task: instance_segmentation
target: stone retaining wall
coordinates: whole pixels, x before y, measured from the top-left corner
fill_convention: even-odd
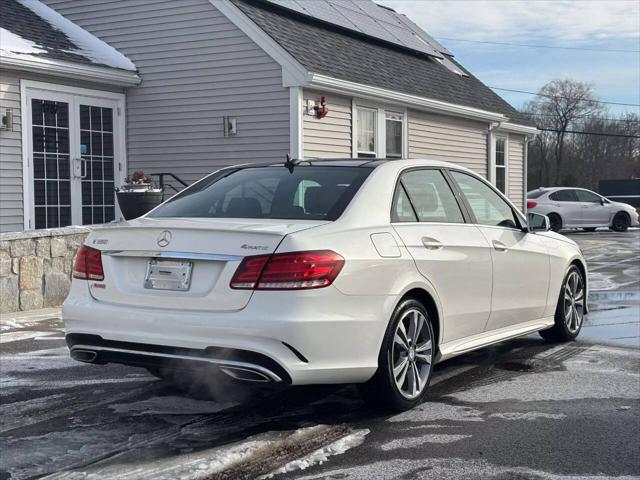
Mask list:
[[[66,227],[68,228],[0,234],[0,312],[4,313],[58,306],[62,304],[69,290],[75,253],[89,233],[89,229],[82,227]]]

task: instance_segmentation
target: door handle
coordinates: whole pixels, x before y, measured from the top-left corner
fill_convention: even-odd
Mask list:
[[[494,239],[492,243],[494,248],[494,249],[498,251],[508,251],[508,247],[506,245],[499,241],[495,240]]]
[[[88,160],[83,158],[81,160],[82,169],[81,176],[82,179],[86,178],[87,174],[88,174],[87,169],[87,164]]]
[[[73,167],[74,173],[74,177],[82,179],[86,178],[88,174],[88,168],[87,164],[88,160],[83,158],[74,158],[73,161],[74,169]]]
[[[435,239],[428,237],[422,237],[421,241],[422,241],[424,247],[430,250],[435,250],[440,249],[443,247],[442,243]]]

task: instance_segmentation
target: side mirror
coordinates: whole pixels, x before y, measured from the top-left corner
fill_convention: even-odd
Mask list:
[[[606,202],[604,198],[600,198],[600,203],[603,207],[606,203]]]
[[[550,230],[550,225],[549,220],[547,216],[531,212],[527,213],[528,227],[528,232],[545,231],[545,232]]]

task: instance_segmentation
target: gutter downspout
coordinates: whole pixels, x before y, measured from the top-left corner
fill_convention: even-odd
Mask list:
[[[533,140],[533,136],[525,136],[524,142],[523,163],[523,211],[526,216],[527,213],[527,203],[528,181],[528,144]]]
[[[494,162],[493,131],[501,127],[502,122],[493,122],[489,124],[487,136],[487,179],[491,184],[495,185],[495,173]]]

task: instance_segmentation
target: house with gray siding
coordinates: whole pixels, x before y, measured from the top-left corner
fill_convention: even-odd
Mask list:
[[[241,163],[283,161],[287,153],[296,158],[399,157],[441,159],[464,165],[485,176],[518,205],[523,206],[526,183],[526,144],[537,131],[528,120],[460,65],[451,53],[404,16],[367,0],[216,0],[3,0],[0,18],[0,109],[4,122],[0,134],[0,232],[103,223],[122,218],[112,191],[134,170],[150,173],[170,172],[190,184],[221,167]],[[364,16],[374,23],[373,31],[352,20]]]

